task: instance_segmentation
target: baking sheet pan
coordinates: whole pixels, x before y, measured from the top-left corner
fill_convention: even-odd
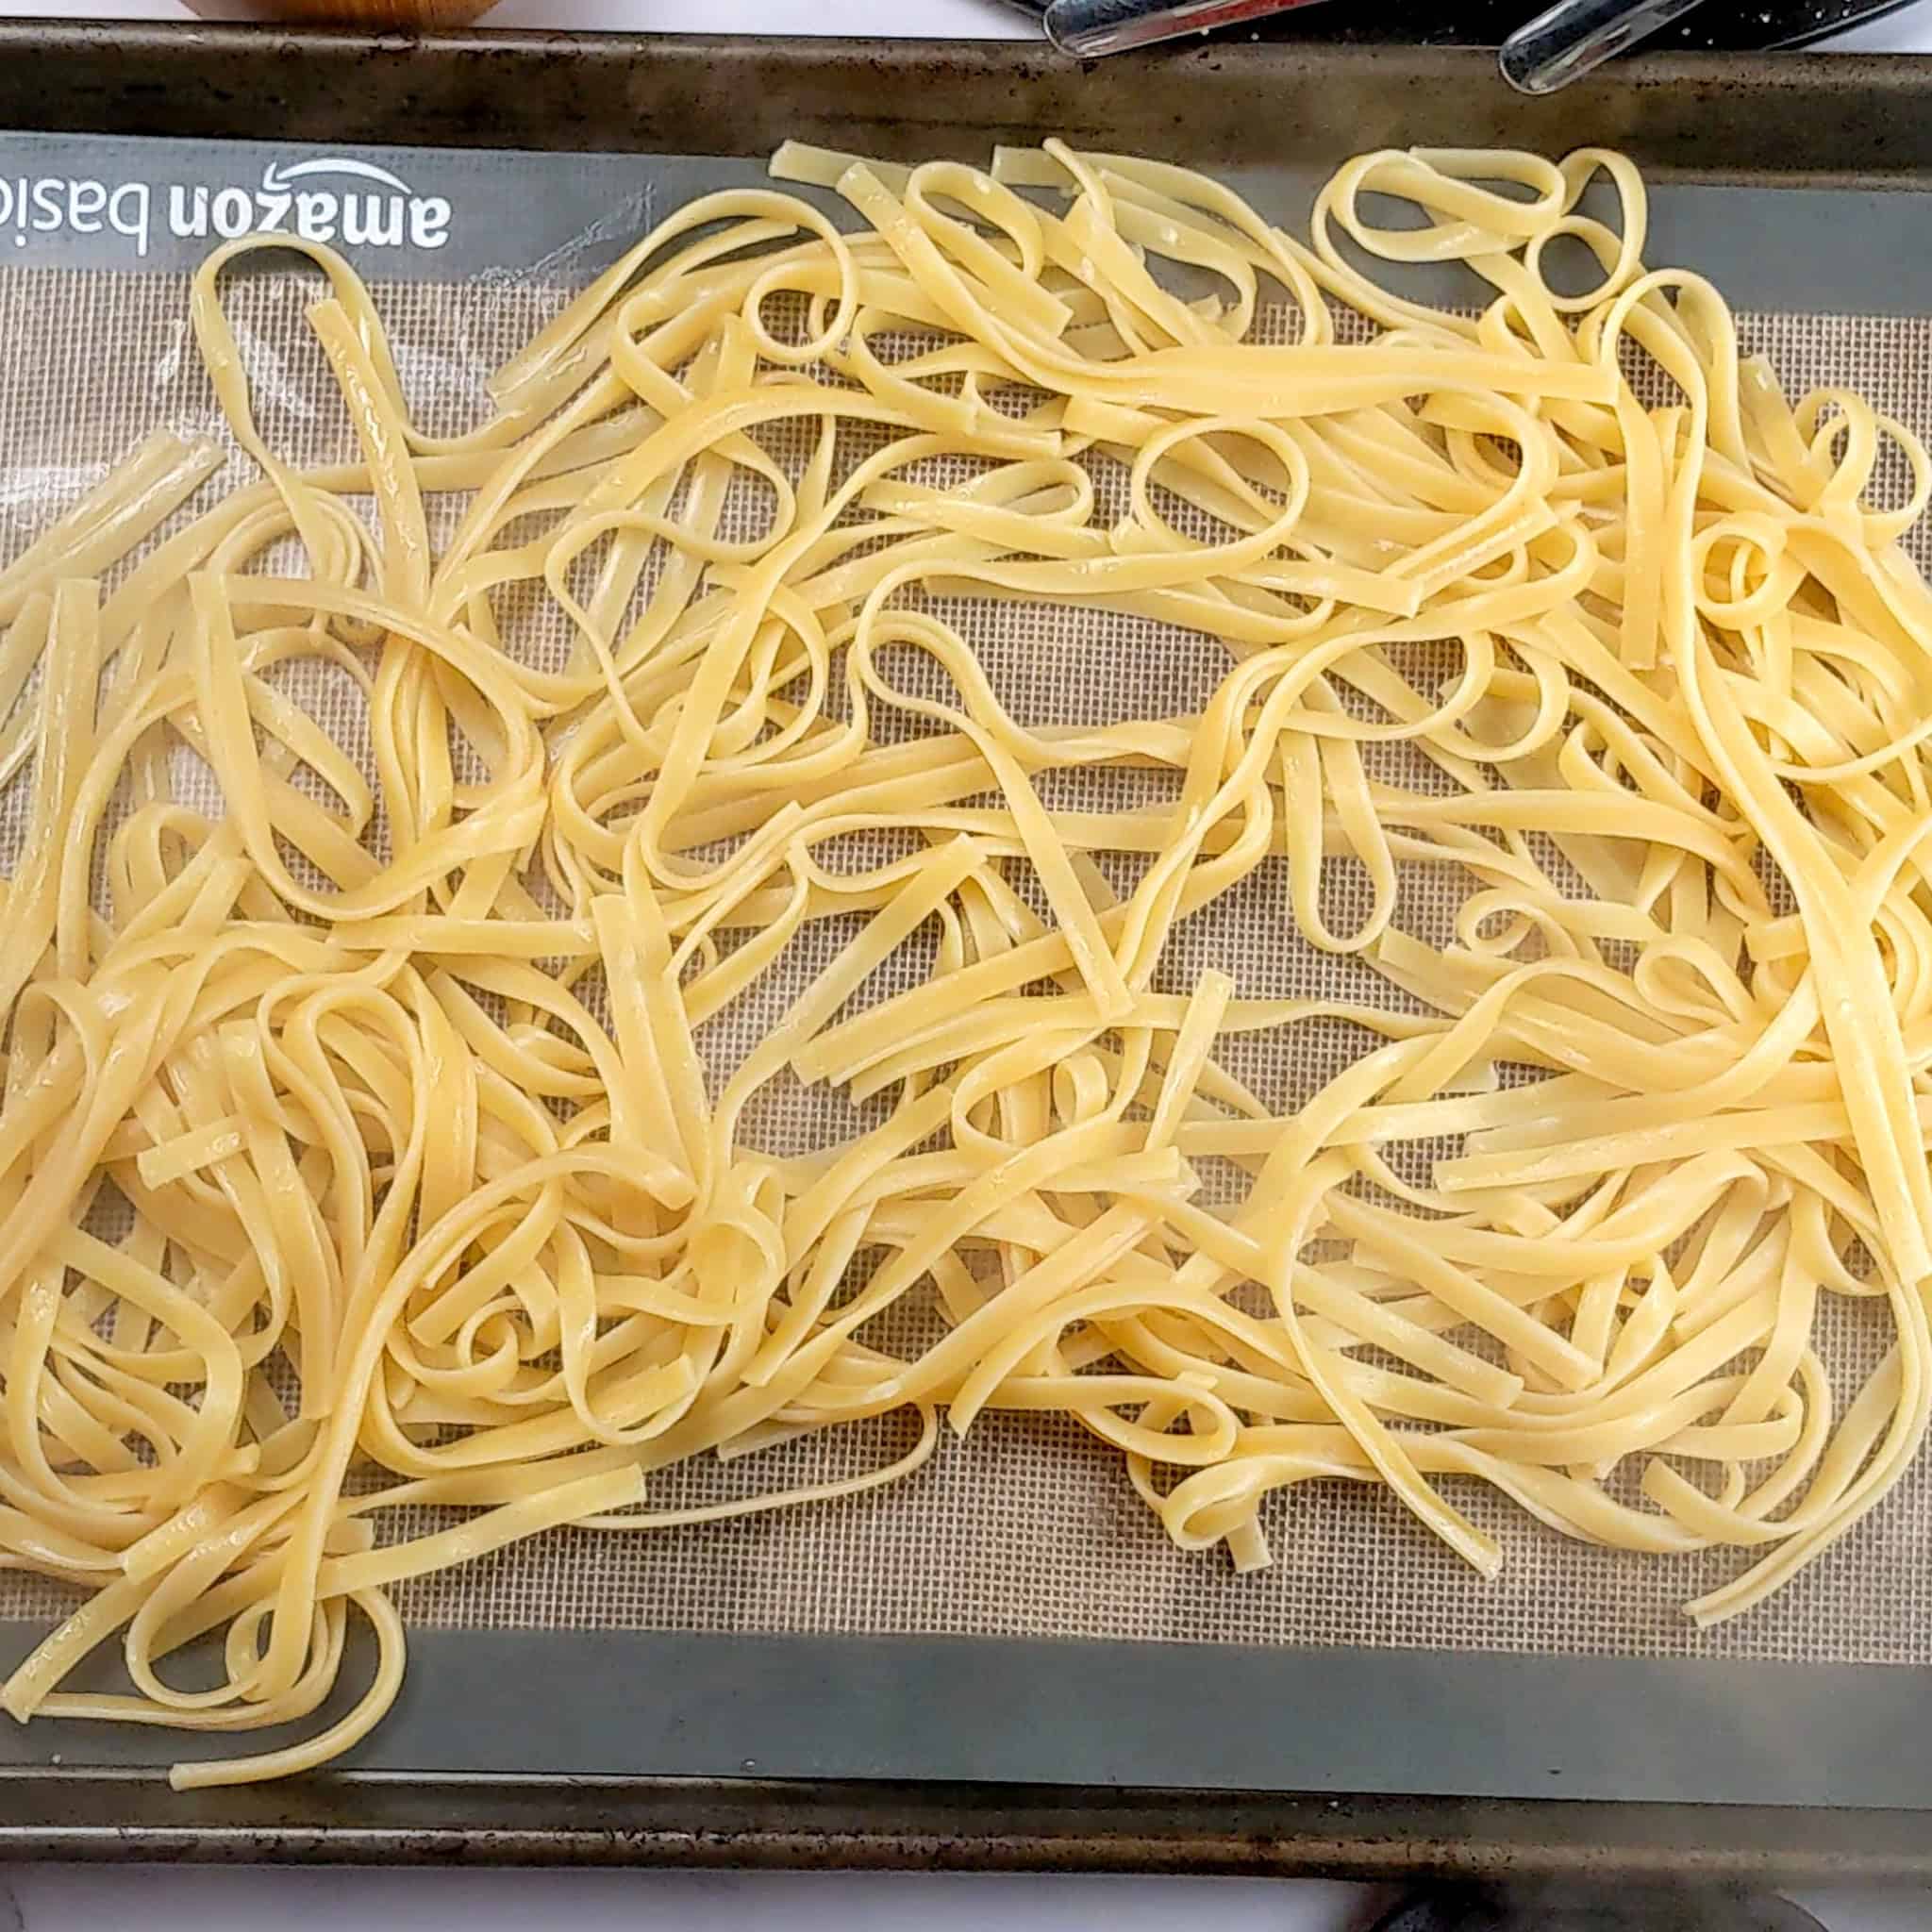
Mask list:
[[[1932,1872],[1921,1813],[1932,1807],[1932,1670],[1890,1665],[1068,1641],[931,1636],[438,1629],[416,1632],[403,1705],[342,1773],[267,1792],[168,1793],[166,1735],[45,1726],[0,1736],[0,1850],[67,1855],[669,1857],[779,1861],[1141,1864],[1232,1869],[1679,1869],[1789,1875]],[[56,174],[78,134],[97,167],[160,180],[191,153],[154,143],[258,139],[404,148],[410,189],[451,208],[438,275],[475,275],[504,250],[503,224],[531,218],[575,236],[641,192],[675,205],[681,156],[757,156],[787,135],[908,158],[1053,132],[1307,188],[1344,152],[1391,142],[1624,146],[1662,178],[1654,255],[1696,262],[1745,307],[1931,315],[1932,73],[1916,61],[1663,60],[1614,71],[1552,104],[1509,95],[1480,58],[1395,50],[1209,49],[1081,71],[1036,50],[469,35],[417,41],[212,29],[0,27],[0,127],[14,128],[0,173]],[[98,227],[65,237],[79,267],[135,238]],[[226,145],[191,158],[252,175],[262,151]],[[136,266],[170,267],[164,232],[145,230]],[[475,149],[583,150],[566,166]],[[34,1633],[0,1628],[10,1657]]]

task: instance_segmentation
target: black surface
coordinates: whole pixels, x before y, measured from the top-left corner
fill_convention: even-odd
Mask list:
[[[1263,41],[1289,38],[1337,43],[1399,42],[1436,46],[1493,46],[1543,8],[1546,0],[1322,0],[1266,25],[1258,33]],[[1726,51],[1801,46],[1924,0],[1705,0],[1689,17],[1664,29],[1651,44],[1659,51]],[[1248,30],[1237,30],[1226,38],[1239,41]]]

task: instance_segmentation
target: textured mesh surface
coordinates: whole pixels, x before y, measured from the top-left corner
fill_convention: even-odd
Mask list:
[[[1275,1494],[1264,1507],[1274,1567],[1237,1578],[1219,1558],[1176,1552],[1133,1496],[1117,1457],[1065,1423],[992,1417],[906,1484],[806,1509],[638,1537],[560,1532],[406,1588],[401,1607],[419,1624],[863,1633],[923,1632],[1932,1663],[1932,1466],[1924,1462],[1885,1505],[1766,1607],[1719,1631],[1699,1635],[1676,1608],[1740,1566],[1736,1553],[1672,1558],[1584,1549],[1542,1529],[1482,1486],[1451,1481],[1457,1502],[1501,1541],[1508,1560],[1499,1582],[1477,1580],[1378,1490],[1335,1482]],[[0,268],[0,558],[12,555],[153,426],[221,430],[190,336],[182,277]],[[1201,704],[1227,664],[1218,644],[1146,622],[991,604],[948,608],[1016,714],[1029,722],[1173,713]],[[551,311],[558,293],[529,282],[495,281],[456,289],[396,283],[375,291],[422,425],[453,432],[482,410],[481,375]],[[1364,966],[1308,949],[1293,932],[1278,860],[1179,930],[1162,969],[1168,987],[1184,991],[1209,963],[1231,972],[1242,994],[1318,992],[1392,1004],[1402,998]],[[318,285],[295,273],[237,278],[229,311],[257,382],[258,421],[273,447],[303,462],[351,458],[353,442],[302,316]],[[1768,350],[1789,385],[1849,384],[1924,433],[1932,427],[1932,321],[1746,316],[1747,344]],[[655,1479],[654,1505],[697,1502],[847,1474],[895,1455],[906,1424],[889,1419],[874,1431],[824,1435],[729,1465],[708,1459]],[[1224,1063],[1278,1108],[1304,1097],[1362,1047],[1353,1028],[1307,1026],[1231,1042]],[[707,1027],[701,1043],[715,1077],[728,1069],[847,936],[824,921],[754,991]],[[779,1083],[760,1096],[748,1133],[774,1150],[808,1145],[853,1124],[844,1102]],[[1819,1344],[1843,1392],[1864,1378],[1885,1344],[1882,1312],[1828,1297]],[[1421,937],[1444,938],[1466,884],[1450,867],[1409,869],[1400,922]],[[0,1576],[0,1617],[44,1616],[70,1600],[56,1586]],[[1361,911],[1359,874],[1333,860],[1323,895],[1330,924],[1345,931]],[[358,741],[343,685],[301,692],[347,744]],[[535,607],[510,641],[540,657],[558,642]],[[914,947],[874,976],[870,998],[906,983],[922,966]],[[746,531],[763,515],[750,494],[736,509]],[[1070,788],[1056,805],[1114,803]],[[1085,774],[1082,787],[1150,782]],[[1415,666],[1420,684],[1454,667]],[[239,458],[219,484],[245,480]],[[0,863],[8,819],[0,798]]]

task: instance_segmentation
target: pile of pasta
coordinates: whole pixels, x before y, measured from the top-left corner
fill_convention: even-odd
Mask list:
[[[0,755],[22,835],[0,921],[3,1557],[86,1594],[4,1685],[5,1709],[239,1733],[312,1716],[334,1687],[354,1611],[375,1627],[379,1662],[353,1708],[290,1745],[178,1767],[180,1786],[266,1777],[329,1760],[381,1719],[405,1668],[391,1585],[569,1524],[616,1537],[901,1480],[989,1411],[1060,1413],[1103,1441],[1176,1543],[1265,1565],[1270,1497],[1311,1478],[1377,1482],[1486,1575],[1501,1557],[1441,1480],[1475,1478],[1564,1535],[1635,1551],[1740,1550],[1736,1578],[1689,1607],[1704,1622],[1747,1610],[1842,1535],[1900,1479],[1926,1430],[1932,1024],[1932,598],[1898,545],[1932,489],[1920,443],[1854,393],[1789,398],[1697,275],[1646,269],[1643,183],[1616,153],[1376,152],[1339,171],[1299,241],[1199,174],[1053,143],[910,169],[788,146],[773,173],[828,194],[713,193],[659,225],[493,376],[490,420],[453,438],[416,428],[371,297],[332,252],[278,236],[218,248],[192,285],[192,333],[254,482],[203,501],[225,448],[160,433],[0,573]],[[963,600],[1109,613],[1211,640],[1224,670],[1199,713],[1046,725],[1018,718],[948,616]],[[241,255],[296,247],[327,277],[308,318],[357,437],[358,461],[300,469],[264,441],[221,290]],[[1269,863],[1288,867],[1274,934],[1374,969],[1384,1001],[1250,997],[1226,971],[1172,972],[1176,929]],[[655,1473],[904,1413],[913,1447],[862,1474],[701,1507],[653,1507]],[[1274,1112],[1224,1063],[1234,1037],[1342,1022],[1374,1042],[1298,1108]],[[709,1062],[704,1032],[830,920],[824,965],[735,1066]],[[836,1145],[772,1151],[745,1124],[780,1081],[836,1093],[858,1125]],[[1824,1297],[1864,1297],[1891,1340],[1846,1405],[1813,1345]],[[1465,882],[1454,943],[1427,945],[1395,920],[1406,866]],[[1486,304],[1440,311],[1380,286],[1374,264],[1461,262]],[[1148,774],[1150,804],[1063,807],[1049,781],[1085,770]],[[285,675],[307,662],[354,688],[358,728],[329,735]],[[505,613],[537,600],[569,633],[552,657],[516,648]],[[1347,860],[1367,912],[1334,931],[1323,871]],[[1585,293],[1559,293],[1542,261],[1553,242],[1594,264]],[[70,1689],[72,1673],[118,1639],[125,1688]],[[941,1325],[896,1350],[890,1315],[924,1299]],[[1457,667],[1424,690],[1406,668],[1430,644]]]

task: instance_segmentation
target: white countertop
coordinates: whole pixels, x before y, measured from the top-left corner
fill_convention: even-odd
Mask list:
[[[501,0],[482,23],[491,27],[786,34],[832,38],[863,36],[880,31],[879,0]],[[899,0],[889,15],[894,26],[908,35],[960,39],[1020,38],[1027,32],[1024,19],[998,0]],[[1847,50],[1932,52],[1932,0],[1921,3],[1828,43]],[[181,0],[122,0],[78,8],[69,0],[4,0],[0,12],[16,17],[73,17],[76,12],[106,18],[158,20],[194,18]]]
[[[710,1924],[743,1932],[899,1932],[910,1924],[926,1932],[1359,1932],[1393,1897],[1387,1890],[1314,1882],[830,1874],[352,1872],[38,1867],[0,1875],[0,1932],[523,1932],[542,1920],[572,1932],[658,1932]],[[858,36],[878,31],[878,0],[503,0],[485,24],[504,27]],[[1803,1900],[1831,1932],[1924,1932],[1932,1923],[1932,1895],[1846,1890],[1807,1893]],[[1022,38],[1025,22],[997,0],[899,0],[891,19],[908,34],[961,39]],[[1834,41],[1834,46],[1863,51],[1932,52],[1932,0]],[[64,0],[0,0],[0,11],[15,16],[193,19],[180,0],[123,0],[81,9]]]
[[[28,1867],[0,1884],[0,1932],[523,1932],[545,1921],[568,1932],[688,1932],[691,1927],[727,1927],[736,1932],[1361,1932],[1395,1895],[1385,1890],[1309,1881],[816,1874],[254,1871],[136,1868],[84,1870]],[[1932,1896],[1844,1890],[1806,1894],[1803,1901],[1832,1932],[1924,1932],[1932,1920]]]

